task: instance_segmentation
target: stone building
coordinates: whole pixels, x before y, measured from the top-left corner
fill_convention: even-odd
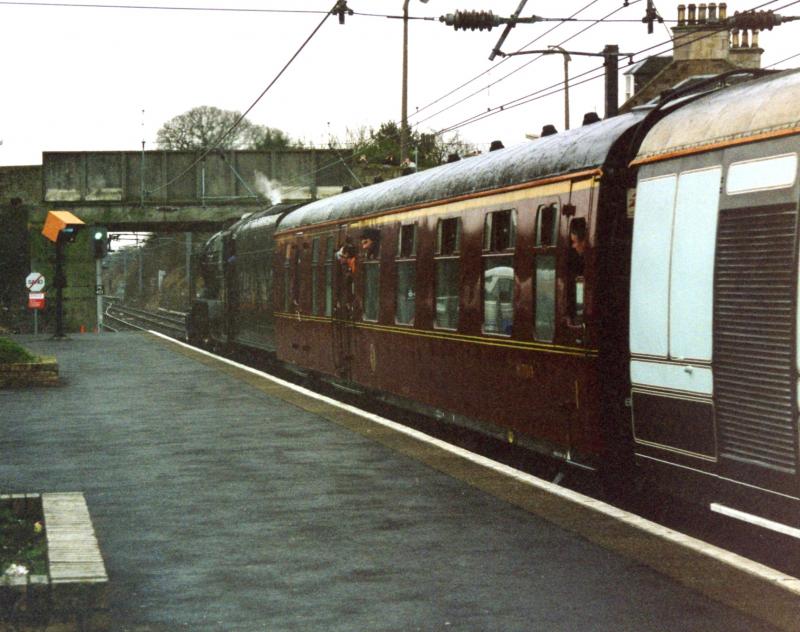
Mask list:
[[[762,50],[759,46],[757,30],[727,29],[727,7],[725,3],[678,5],[678,24],[671,29],[673,34],[673,55],[650,57],[624,70],[626,99],[619,111],[624,112],[658,97],[661,93],[676,86],[690,77],[710,76],[737,69],[760,69]]]

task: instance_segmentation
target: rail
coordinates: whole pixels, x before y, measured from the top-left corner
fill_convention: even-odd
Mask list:
[[[141,330],[154,330],[172,337],[184,340],[186,331],[185,325],[186,313],[160,308],[156,310],[149,310],[125,305],[112,298],[105,298],[104,303],[104,319],[119,323],[120,327]],[[116,328],[104,325],[103,326],[116,332]]]

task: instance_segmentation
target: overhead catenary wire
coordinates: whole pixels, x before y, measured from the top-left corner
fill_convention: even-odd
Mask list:
[[[662,42],[640,50],[633,54],[635,56],[642,55],[645,53],[661,47],[669,45],[686,38],[692,37],[693,33],[688,33],[677,38],[671,38],[665,42]],[[730,26],[726,24],[722,24],[716,29],[708,29],[713,32],[703,35],[694,40],[677,45],[677,48],[690,44],[697,40],[712,36],[715,32],[729,30]],[[778,1],[779,0],[769,0],[746,11],[755,11]],[[776,11],[800,3],[800,0],[795,0],[781,7],[774,9]]]
[[[291,14],[312,14],[323,15],[328,12],[322,10],[302,9],[278,9],[235,7],[212,7],[165,5],[146,5],[64,2],[42,2],[30,0],[0,0],[0,6],[41,7],[90,9],[110,9],[164,11],[209,12],[252,13]],[[355,11],[350,15],[363,17],[417,21],[440,21],[440,17],[424,16],[407,16],[392,14]],[[546,21],[592,21],[590,20],[576,20],[569,18],[550,17],[540,19]],[[619,20],[619,22],[638,22],[638,20]]]
[[[519,67],[512,72],[506,75],[497,81],[485,86],[480,89],[445,107],[433,114],[416,122],[415,125],[419,125],[447,111],[473,97],[478,95],[484,90],[494,86],[501,81],[507,78],[513,74],[526,67],[530,64],[540,59],[544,55],[540,55]],[[634,55],[640,55],[645,52],[660,48],[674,43],[673,37],[669,36],[669,40],[665,42],[661,42],[633,54]],[[771,4],[775,4],[778,0],[770,0],[745,11],[745,13],[751,11],[755,11]],[[591,27],[591,26],[576,33],[556,46],[563,46],[563,44],[583,33]],[[612,15],[624,7],[620,7],[603,18],[599,18],[592,26],[596,25],[598,23],[607,21],[610,15]],[[773,10],[778,11],[793,5],[797,4],[800,0],[795,0]],[[449,96],[467,84],[463,84],[459,88],[438,99],[432,103],[438,102]],[[453,130],[453,126],[444,127],[445,132]],[[640,1],[641,0],[634,0],[626,6],[630,6]],[[519,52],[524,51],[532,42],[525,45]],[[508,107],[499,106],[499,110],[508,109]],[[727,26],[722,26],[721,31],[730,27]],[[481,116],[475,120],[480,120],[486,116]],[[688,37],[692,35],[688,34],[681,37]],[[487,71],[478,76],[479,77],[488,72]],[[475,79],[473,79],[466,83],[469,83]],[[581,84],[573,84],[577,86]],[[421,109],[416,112],[419,113]],[[579,77],[584,75],[578,75]],[[525,96],[520,98],[526,98]],[[510,102],[514,104],[514,101]],[[479,115],[475,115],[477,118]]]
[[[563,82],[560,81],[491,109],[485,112],[481,112],[457,123],[441,128],[433,133],[440,136],[457,130],[468,125],[498,114],[559,93],[563,90]],[[708,33],[697,36],[692,32],[681,36],[664,41],[631,54],[631,58],[657,48],[672,45],[673,49],[689,45],[697,41],[713,35],[713,33]],[[570,88],[581,85],[604,77],[603,66],[598,66],[572,77],[570,81]],[[369,142],[350,148],[352,158],[360,151],[369,146]],[[749,10],[753,11],[774,3],[779,0],[771,0]],[[339,162],[338,159],[329,164],[323,166],[311,173],[317,173]],[[795,0],[775,10],[782,9],[800,3],[800,0]],[[588,30],[584,29],[570,37],[571,39]],[[524,49],[542,37],[542,36],[525,45]],[[598,1],[594,0],[584,7],[581,11]],[[719,30],[724,30],[730,27],[722,26]],[[417,128],[422,121],[413,124]],[[596,24],[603,19],[592,21]],[[484,76],[485,72],[475,78]],[[635,0],[628,5],[639,1]],[[500,65],[500,61],[494,68]]]
[[[229,7],[192,7],[169,5],[141,5],[86,3],[58,2],[42,2],[22,0],[17,1],[9,0],[0,0],[0,6],[44,7],[67,8],[96,9],[152,10],[171,11],[206,12],[260,13],[287,14],[325,14],[325,11],[317,10],[287,9],[245,8]]]
[[[214,7],[159,5],[150,4],[146,5],[86,3],[70,2],[41,2],[30,0],[0,0],[0,6],[16,6],[46,8],[111,9],[168,11],[209,12],[250,13],[295,14],[315,14],[327,16],[330,12],[315,10],[291,9],[246,8],[234,7]],[[437,17],[411,16],[395,15],[379,13],[372,13],[353,11],[353,16],[428,21],[439,21]],[[566,21],[577,21],[573,17],[600,0],[594,0],[585,7],[567,18],[547,18],[548,21],[556,21],[560,23],[553,28],[560,26]],[[431,103],[408,116],[414,116],[431,105]],[[544,34],[529,44],[533,43],[554,29],[550,29]],[[633,0],[632,5],[642,0]],[[466,83],[474,81],[477,77]]]
[[[213,151],[217,149],[222,141],[230,135],[241,123],[252,110],[275,84],[318,32],[330,16],[336,7],[335,3],[331,10],[322,19],[319,23],[286,63],[259,95],[241,115],[221,134],[212,142],[210,146],[203,151],[197,159],[178,175],[167,182],[149,191],[149,193],[160,190],[169,186],[181,178],[198,164]]]
[[[540,55],[513,70],[494,82],[477,90],[434,113],[416,122],[415,125],[419,125],[445,112],[488,89],[494,86],[538,60],[545,56]],[[608,17],[627,7],[619,7],[602,18],[595,20],[592,24],[563,40],[555,46],[562,46],[602,22]],[[553,30],[551,30],[539,37],[531,41],[517,52],[521,52]],[[634,0],[627,6],[631,6],[642,0]],[[593,2],[580,10],[582,11],[593,3]]]
[[[563,82],[559,82],[489,109],[488,111],[477,113],[454,124],[440,128],[435,134],[439,135],[449,133],[466,126],[540,99],[560,92],[563,88]],[[663,46],[673,44],[673,48],[680,48],[714,35],[717,31],[730,29],[730,25],[722,25],[717,29],[712,29],[711,32],[700,35],[691,39],[696,34],[690,33],[655,45],[636,52],[629,56],[633,57]],[[577,86],[604,77],[603,66],[591,69],[571,78],[569,87]],[[774,3],[778,0],[771,0],[748,10],[753,11]],[[800,3],[800,0],[795,0],[775,10],[780,10]],[[598,73],[580,81],[575,80],[592,73]]]
[[[432,133],[441,136],[465,126],[503,112],[561,92],[563,88],[563,82],[560,81],[556,83],[502,105],[496,107],[487,112],[481,112],[463,121],[440,129]],[[695,37],[693,32],[685,35],[670,39],[632,54],[631,56],[635,56],[659,47],[671,45],[675,48],[686,46],[700,39],[711,36],[713,34],[706,34]],[[602,78],[604,74],[602,66],[592,68],[571,78],[570,86],[578,86]],[[351,148],[351,158],[364,148],[369,147],[369,142]],[[751,11],[777,2],[777,0],[771,0],[752,9]],[[337,162],[322,166],[314,172],[325,170]],[[800,0],[796,0],[780,8],[785,8],[800,3]],[[582,31],[573,35],[570,39],[588,30],[584,28]],[[593,20],[595,25],[604,19]],[[524,48],[542,37],[540,37],[527,44]],[[417,128],[422,121],[413,124]],[[635,0],[628,5],[639,1]],[[482,73],[478,78],[487,73]],[[595,3],[591,2],[587,7]],[[494,68],[501,64],[497,63]]]
[[[489,68],[463,83],[442,96],[422,107],[417,109],[415,113],[410,114],[409,119],[417,115],[450,96],[454,94],[463,88],[493,71],[503,64],[509,61],[509,58],[504,58]],[[520,48],[519,50],[523,50],[535,43],[564,24],[563,22],[552,27]],[[528,65],[524,64],[493,83],[483,87],[471,95],[473,96],[495,85],[501,81],[511,76]],[[570,16],[570,20],[590,7],[601,0],[591,0],[590,2],[574,13]],[[642,0],[634,0],[634,2],[638,2]]]
[[[494,86],[538,60],[543,56],[538,56],[497,80],[485,86],[456,102],[444,108],[436,113],[421,120],[416,123],[418,125],[454,107]],[[418,109],[412,116],[419,115],[422,111],[443,100],[474,81],[490,72],[508,59],[507,57],[493,67],[488,69],[423,107]],[[636,4],[642,0],[634,0],[613,11],[603,18],[591,20],[592,25],[576,33],[569,38],[554,46],[560,46],[600,23],[616,22],[608,18],[623,8]],[[639,54],[666,45],[673,41],[671,35],[668,30],[668,42],[662,42],[635,54]],[[527,44],[516,52],[521,52],[562,24],[563,22]],[[747,11],[754,11],[777,2],[777,0],[770,0]],[[569,21],[581,21],[572,18],[596,2],[591,2],[571,16]],[[796,0],[776,9],[776,11],[797,4]],[[642,23],[640,18],[632,22]],[[674,22],[671,20],[664,20],[664,22]]]
[[[774,63],[764,67],[765,69],[769,69],[773,67],[778,65],[795,58],[800,57],[800,53],[796,53],[779,61],[775,62]]]
[[[210,11],[249,12],[250,13],[270,13],[325,14],[320,24],[314,32],[270,84],[236,122],[217,139],[214,143],[218,146],[220,142],[236,129],[241,122],[262,98],[288,67],[329,16],[330,12],[290,9],[241,9],[230,7],[223,8],[207,7],[184,7],[133,5],[123,5],[119,4],[115,5],[71,3],[20,2],[0,1],[0,5],[44,6],[64,6],[82,8],[119,8],[142,9],[173,10],[178,10],[185,11],[189,10]],[[168,183],[160,186],[157,190],[170,184],[182,177],[212,151],[217,148],[214,146],[204,152],[198,160],[196,161],[182,173]],[[612,21],[608,17],[597,20],[591,20],[592,24],[589,28],[596,25],[601,22],[605,22]],[[435,133],[440,134],[445,133],[450,129],[456,129],[462,125],[457,125],[444,128]],[[380,14],[355,14],[367,17],[396,17]],[[500,106],[499,110],[508,109],[524,103],[517,104],[515,99],[510,105]],[[579,82],[575,82],[571,85],[579,85],[593,79],[593,77]],[[584,30],[568,38],[565,42],[576,37],[586,31]],[[781,8],[783,8],[797,4],[797,2],[792,2]],[[634,4],[642,0],[635,0],[628,5]],[[768,2],[760,6],[765,6],[769,4],[773,4],[774,2]],[[524,100],[532,95],[526,95],[526,97],[519,97]],[[562,26],[562,22],[552,28]],[[416,127],[424,121],[421,121],[414,125]],[[595,0],[586,6],[594,4],[597,0]],[[580,74],[576,79],[585,76]],[[541,98],[550,94],[542,94]],[[536,42],[541,36],[530,43]],[[542,90],[546,91],[550,89],[549,87]],[[418,18],[421,19],[433,19],[431,18]],[[493,68],[495,68],[500,64],[496,64]],[[616,11],[608,15],[613,15]],[[548,32],[553,32],[551,28]],[[494,85],[498,82],[496,82],[490,85]],[[562,85],[560,81],[558,86]],[[518,72],[518,69],[513,72]]]

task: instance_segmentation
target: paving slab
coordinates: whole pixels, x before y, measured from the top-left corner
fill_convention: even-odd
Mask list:
[[[0,390],[0,493],[83,491],[110,579],[111,629],[138,632],[184,629],[202,631],[407,631],[411,630],[518,631],[767,631],[773,628],[692,590],[646,566],[619,555],[519,507],[254,386],[233,373],[178,353],[146,334],[75,335],[68,341],[17,337],[25,346],[59,359],[61,387]]]

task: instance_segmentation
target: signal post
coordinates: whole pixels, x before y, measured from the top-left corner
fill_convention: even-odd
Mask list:
[[[103,300],[104,288],[102,278],[102,269],[101,260],[107,254],[108,248],[108,239],[107,228],[97,226],[92,229],[91,238],[91,247],[93,256],[95,260],[95,284],[96,306],[97,333],[101,333],[103,326]]]
[[[56,290],[56,324],[54,338],[59,339],[66,338],[63,325],[63,290],[67,283],[66,274],[64,270],[65,248],[68,243],[74,242],[80,229],[84,226],[84,222],[68,211],[50,211],[47,216],[42,233],[47,239],[55,244],[56,250],[56,265],[53,285]]]

